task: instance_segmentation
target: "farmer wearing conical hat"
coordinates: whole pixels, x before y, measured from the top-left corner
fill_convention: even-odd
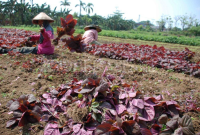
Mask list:
[[[60,39],[67,44],[64,45],[67,46],[70,51],[72,52],[76,52],[74,51],[81,53],[79,52],[84,52],[85,50],[86,45],[91,44],[101,45],[102,44],[97,41],[98,39],[98,32],[101,32],[102,31],[100,27],[96,25],[89,25],[84,28],[85,32],[82,37],[80,34],[74,37],[74,36],[71,37],[67,39],[66,38],[64,39]]]
[[[54,37],[53,33],[53,29],[50,25],[49,23],[54,22],[55,21],[43,12],[41,12],[41,13],[34,17],[32,21],[34,25],[35,24],[39,24],[37,25],[41,26],[40,31],[40,35],[34,35],[29,38],[32,41],[38,41],[38,39],[40,44],[38,46],[37,54],[53,54],[54,52],[54,45],[53,47],[51,43],[51,39],[55,38]]]
[[[102,44],[97,41],[98,39],[98,32],[101,32],[102,30],[99,26],[95,25],[89,25],[84,28],[85,32],[82,37],[82,39],[81,44],[82,42],[81,48],[81,52],[84,52],[85,50],[85,46],[89,44],[95,44],[100,45]]]
[[[100,45],[102,44],[97,41],[98,39],[98,32],[101,32],[102,31],[100,27],[96,25],[89,25],[84,28],[85,32],[82,37],[83,39],[82,43],[83,42],[85,44],[95,44]]]
[[[4,49],[0,48],[0,53],[7,53],[9,51],[17,52],[27,54],[31,53],[36,54],[45,54],[49,55],[54,53],[54,46],[52,46],[51,41],[54,37],[53,32],[53,28],[48,24],[55,21],[43,12],[42,12],[33,18],[32,22],[33,24],[37,24],[41,27],[39,31],[40,31],[40,35],[33,35],[29,37],[28,36],[28,41],[39,41],[40,44],[38,46],[34,47],[25,47],[14,49]]]

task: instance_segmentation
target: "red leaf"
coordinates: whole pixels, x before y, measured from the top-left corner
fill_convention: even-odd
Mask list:
[[[152,135],[151,131],[150,130],[145,128],[141,128],[140,131],[141,129],[141,134],[144,135]]]
[[[66,24],[69,24],[72,20],[73,22],[73,16],[70,14],[67,15],[65,20]]]
[[[140,132],[140,128],[138,124],[133,120],[128,120],[130,121],[125,121],[123,122],[121,127],[124,131],[126,134],[132,134],[130,135],[135,134],[139,134]]]
[[[24,112],[28,109],[27,106],[23,105],[20,105],[19,110],[22,112]]]
[[[24,112],[18,124],[19,127],[26,125],[28,122],[28,121],[26,117],[27,112]]]
[[[58,98],[62,96],[66,93],[68,89],[64,89],[66,90],[62,90],[57,96],[57,98]]]
[[[107,132],[111,129],[112,125],[108,123],[104,123],[102,124],[97,126],[95,131],[95,135],[99,135]]]
[[[115,135],[119,134],[119,129],[113,126],[112,126],[109,131],[111,132],[111,135]]]
[[[123,87],[130,87],[130,85],[126,83],[122,84]]]
[[[159,133],[161,129],[161,127],[159,125],[155,124],[154,124],[151,129],[151,133],[154,135],[155,133],[155,135],[159,135]]]
[[[95,86],[96,84],[94,79],[90,78],[87,79],[89,80],[88,85],[90,85]]]
[[[60,18],[61,22],[61,26],[64,27],[67,25],[64,19],[62,17]]]

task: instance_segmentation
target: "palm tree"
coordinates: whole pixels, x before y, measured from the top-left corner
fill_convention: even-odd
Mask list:
[[[56,21],[51,25],[53,25],[57,24],[57,13],[56,15],[57,11],[56,13],[57,5],[54,9],[54,10],[51,11],[50,16],[51,17]]]
[[[69,0],[67,0],[60,1],[61,3],[60,7],[61,6],[65,6],[63,7],[70,6],[70,2],[67,1]],[[66,13],[65,12],[66,9],[63,10],[63,12],[61,7],[61,15],[62,13],[64,17]],[[67,8],[67,14],[72,10],[68,10]],[[59,19],[59,21],[60,21],[60,20]]]
[[[65,0],[63,1],[59,1],[61,2],[61,6],[70,6],[70,2],[67,1],[69,0]]]
[[[32,8],[33,6],[33,0],[30,0],[31,4]]]
[[[85,5],[87,4],[84,3],[80,0],[79,0],[80,2],[80,4],[75,5],[75,7],[79,6],[80,8],[80,13],[79,20],[79,24],[80,26],[81,18],[81,9],[85,10]]]
[[[21,4],[25,4],[25,0],[20,0],[20,2]]]
[[[88,14],[89,16],[91,9],[93,13],[93,8],[91,7],[95,6],[91,3],[89,3],[85,6],[85,10]]]

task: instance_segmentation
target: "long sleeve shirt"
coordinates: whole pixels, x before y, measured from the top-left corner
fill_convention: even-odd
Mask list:
[[[38,45],[38,49],[37,54],[45,54],[49,55],[54,53],[54,47],[51,43],[51,39],[55,38],[54,37],[53,33],[50,31],[46,31],[44,28],[44,32],[43,30],[42,35],[44,39],[42,43]],[[31,41],[38,41],[40,39],[40,35],[32,35],[31,37]]]
[[[86,31],[85,32],[82,37],[83,39],[83,41],[81,41],[85,44],[88,44],[94,41],[97,41],[98,39],[98,32],[97,31],[93,29],[90,29]]]

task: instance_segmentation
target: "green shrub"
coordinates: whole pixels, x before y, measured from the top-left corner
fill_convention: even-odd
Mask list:
[[[196,36],[200,35],[200,26],[196,27],[193,26],[193,27],[188,30],[188,31]]]
[[[154,30],[149,26],[148,26],[144,29],[148,32],[152,32]]]
[[[171,31],[181,31],[181,29],[177,27],[175,27],[171,29],[173,30]]]
[[[144,30],[143,25],[139,25],[137,28],[138,31],[140,31]]]

